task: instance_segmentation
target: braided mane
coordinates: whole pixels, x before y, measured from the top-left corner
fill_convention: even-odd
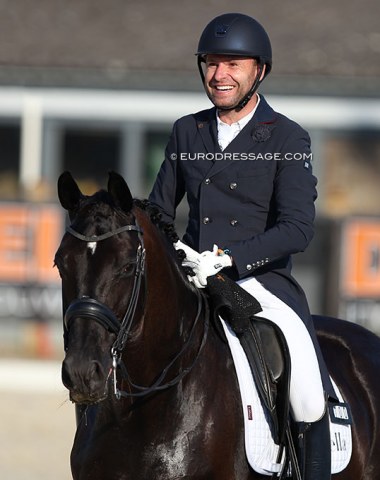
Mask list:
[[[133,200],[134,205],[142,210],[147,213],[149,217],[153,224],[157,226],[165,235],[171,243],[175,243],[180,239],[176,231],[173,223],[162,221],[162,215],[158,207],[154,205],[147,199],[142,200],[138,199]],[[177,255],[181,263],[186,256],[183,250],[176,250]]]

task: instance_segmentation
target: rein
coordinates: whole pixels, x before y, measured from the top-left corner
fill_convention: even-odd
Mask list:
[[[132,382],[124,363],[120,362],[120,358],[112,352],[113,360],[114,390],[115,396],[119,399],[122,397],[140,397],[148,395],[155,392],[164,390],[177,384],[191,371],[198,359],[207,339],[209,326],[209,316],[206,314],[203,334],[201,342],[196,355],[191,364],[183,370],[171,380],[164,384],[162,384],[170,369],[175,363],[185,352],[191,343],[192,338],[202,312],[202,306],[206,303],[203,296],[197,291],[198,299],[198,304],[197,313],[188,337],[187,341],[182,348],[162,371],[156,381],[150,386],[144,386],[138,385]],[[125,378],[131,387],[140,391],[135,393],[122,391],[117,388],[116,369],[120,365]]]
[[[141,289],[142,279],[145,274],[145,259],[146,255],[143,238],[143,232],[136,221],[136,225],[126,225],[101,235],[86,236],[78,232],[68,225],[65,231],[78,239],[87,242],[99,242],[126,231],[137,231],[139,242],[136,254],[136,266],[132,291],[126,311],[121,322],[119,322],[112,310],[104,304],[92,298],[85,296],[72,302],[67,309],[64,316],[64,323],[65,335],[68,331],[72,320],[79,316],[96,321],[106,329],[118,336],[111,348],[112,366],[108,379],[113,373],[114,393],[117,399],[124,397],[140,397],[169,388],[180,382],[193,368],[206,342],[209,326],[208,314],[206,314],[203,335],[197,352],[191,364],[183,370],[170,381],[163,383],[170,369],[181,356],[185,353],[192,341],[193,336],[204,306],[208,309],[203,295],[197,291],[198,304],[196,316],[191,328],[188,338],[181,349],[162,371],[156,381],[151,386],[143,386],[133,383],[121,357],[126,344],[135,314]],[[130,386],[139,392],[132,393],[120,390],[117,386],[117,368],[120,368],[123,376]]]

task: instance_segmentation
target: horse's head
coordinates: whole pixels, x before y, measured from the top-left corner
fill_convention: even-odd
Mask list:
[[[71,400],[80,403],[93,403],[102,400],[107,394],[107,381],[111,368],[111,347],[119,348],[127,336],[132,334],[138,325],[132,325],[133,316],[142,309],[144,257],[143,234],[132,212],[133,203],[131,194],[123,178],[114,172],[109,175],[108,192],[102,190],[91,196],[84,196],[69,173],[65,173],[60,176],[58,183],[58,194],[61,205],[68,211],[71,224],[67,229],[55,257],[55,263],[61,274],[64,315],[64,330],[66,357],[63,363],[62,374],[63,383],[70,391]]]
[[[58,194],[61,205],[69,212],[70,224],[67,228],[55,257],[55,263],[61,275],[64,316],[64,335],[66,356],[63,363],[62,374],[63,383],[70,391],[70,398],[77,403],[96,403],[107,397],[111,377],[117,394],[116,365],[128,364],[128,372],[142,384],[150,385],[157,380],[157,370],[166,366],[175,355],[177,348],[176,340],[182,341],[188,334],[187,328],[180,324],[188,318],[182,312],[189,312],[193,320],[198,307],[194,306],[194,296],[199,296],[187,281],[172,244],[177,238],[173,228],[165,224],[164,232],[159,217],[141,202],[136,205],[123,178],[114,172],[110,174],[107,191],[102,190],[91,196],[84,196],[70,174],[65,172],[58,180]],[[128,362],[123,362],[124,349],[128,351]]]

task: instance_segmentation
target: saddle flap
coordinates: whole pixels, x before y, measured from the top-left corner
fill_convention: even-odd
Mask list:
[[[253,376],[262,400],[273,420],[274,429],[273,436],[280,442],[284,440],[289,408],[290,357],[286,341],[282,332],[277,325],[270,321],[257,316],[262,310],[261,306],[258,301],[235,282],[223,274],[219,274],[208,278],[208,287],[207,291],[216,318],[222,317],[231,327],[239,339],[244,350],[251,368]]]
[[[274,440],[280,444],[284,442],[287,425],[290,405],[289,395],[290,375],[290,357],[286,341],[282,332],[276,324],[264,318],[255,316],[251,321],[249,330],[238,337],[247,357],[258,391],[264,404],[272,418],[274,429]]]

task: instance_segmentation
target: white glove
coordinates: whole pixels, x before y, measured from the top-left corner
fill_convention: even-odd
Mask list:
[[[218,249],[217,245],[213,245],[213,251],[205,251],[200,254],[181,242],[177,242],[174,246],[175,248],[184,250],[186,254],[186,258],[183,262],[183,266],[187,266],[192,268],[196,276],[188,277],[191,282],[198,288],[203,288],[207,286],[207,277],[214,275],[224,268],[232,266],[232,259],[228,254],[218,255]]]
[[[193,267],[194,272],[198,281],[200,285],[198,288],[204,288],[207,284],[207,277],[214,275],[224,268],[232,266],[232,260],[230,256],[226,254],[218,255],[218,247],[214,243],[213,251],[206,251],[200,254],[200,261],[197,266]]]
[[[186,255],[186,259],[183,261],[183,265],[189,266],[192,268],[197,264],[199,264],[201,254],[182,242],[182,241],[178,240],[175,244],[174,242],[174,248],[177,250],[182,250],[184,251]]]

